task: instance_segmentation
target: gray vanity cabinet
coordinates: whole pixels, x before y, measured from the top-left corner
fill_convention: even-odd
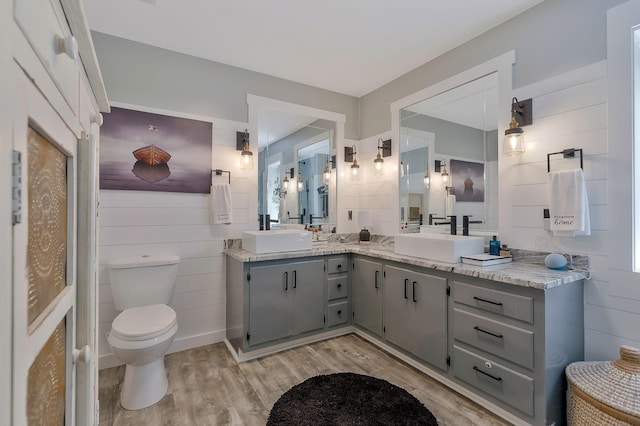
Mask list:
[[[312,260],[283,264],[253,266],[249,268],[249,293],[248,344],[252,346],[323,328],[324,324],[324,289],[325,283],[324,260]]]
[[[383,305],[384,319],[384,335],[386,340],[398,346],[419,358],[443,370],[447,370],[447,278],[417,272],[407,269],[389,265],[384,265]]]
[[[353,312],[353,319],[355,324],[379,336],[382,336],[382,302],[383,268],[381,263],[372,261],[358,257],[354,257],[352,267]]]

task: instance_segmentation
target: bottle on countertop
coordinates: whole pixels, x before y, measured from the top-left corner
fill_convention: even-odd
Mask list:
[[[503,244],[501,248],[499,254],[500,256],[505,257],[511,257],[511,255],[510,250],[506,244]]]
[[[489,254],[499,256],[500,254],[500,242],[501,241],[497,240],[497,236],[494,235],[492,240],[490,241],[489,246]]]

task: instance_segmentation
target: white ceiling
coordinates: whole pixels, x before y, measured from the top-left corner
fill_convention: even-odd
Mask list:
[[[85,0],[85,8],[90,29],[163,48],[353,96],[360,97],[537,4],[544,0],[326,0],[319,2],[294,0]]]

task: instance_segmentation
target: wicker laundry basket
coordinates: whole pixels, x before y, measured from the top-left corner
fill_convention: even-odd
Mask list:
[[[640,350],[629,346],[621,346],[620,351],[620,360],[605,362],[576,362],[569,365],[565,371],[568,382],[567,401],[567,416],[568,424],[577,426],[590,425],[640,425]]]

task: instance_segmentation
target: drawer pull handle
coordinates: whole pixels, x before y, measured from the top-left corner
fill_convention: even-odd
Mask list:
[[[474,326],[474,330],[487,334],[488,334],[497,338],[502,339],[504,335],[500,334],[496,334],[489,331],[484,330],[477,326]]]
[[[340,283],[339,284],[338,282],[337,287],[339,290],[342,286],[342,284]]]
[[[284,274],[284,291],[288,291],[288,283],[289,279],[288,276],[288,272],[285,271]]]
[[[57,54],[66,54],[70,58],[74,60],[78,58],[78,46],[77,41],[74,36],[70,35],[66,37],[56,36],[56,45],[55,49]]]
[[[293,288],[296,289],[297,287],[297,272],[295,269],[293,272],[294,281],[293,284]]]
[[[501,377],[497,377],[483,371],[476,366],[473,366],[473,369],[477,372],[482,374],[496,381],[502,381],[502,379]]]
[[[379,288],[378,283],[378,279],[379,271],[376,270],[375,272],[374,279],[374,288],[378,289]]]
[[[408,279],[405,279],[404,282],[404,299],[408,299],[407,292]]]
[[[343,266],[340,264],[338,264],[337,267],[339,269]]]
[[[342,311],[340,310],[338,310],[337,313],[338,316],[340,316]]]
[[[416,286],[417,282],[415,281],[413,281],[412,284],[412,299],[414,303],[417,303],[416,294]]]
[[[504,304],[501,302],[496,302],[484,299],[474,296],[473,299],[480,302],[483,302],[491,304],[498,306],[502,306]]]

